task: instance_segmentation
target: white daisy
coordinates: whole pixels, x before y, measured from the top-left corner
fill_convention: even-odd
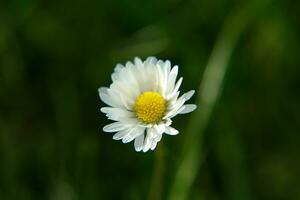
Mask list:
[[[134,58],[134,63],[128,61],[125,66],[118,63],[111,77],[113,81],[109,88],[103,87],[99,88],[99,95],[102,101],[110,107],[102,107],[101,110],[111,120],[116,121],[106,126],[102,129],[106,132],[116,132],[112,138],[116,140],[122,140],[123,144],[134,140],[134,146],[136,151],[141,151],[146,152],[151,149],[154,150],[158,142],[161,140],[163,133],[170,135],[177,135],[178,131],[170,126],[172,123],[172,118],[179,114],[183,114],[191,112],[196,109],[196,105],[192,104],[183,104],[192,97],[195,91],[192,90],[179,97],[179,88],[183,79],[182,77],[176,82],[178,71],[178,66],[171,67],[170,61],[166,61],[158,60],[154,57],[149,57],[143,62],[138,58]]]

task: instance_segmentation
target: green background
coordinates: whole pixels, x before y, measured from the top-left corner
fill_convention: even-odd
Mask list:
[[[285,0],[261,1],[214,0],[210,1],[200,0],[151,0],[71,1],[5,0],[0,2],[0,200],[19,200],[41,199],[45,200],[140,199],[171,199],[174,181],[179,189],[186,187],[180,180],[176,182],[175,175],[182,157],[190,155],[183,150],[198,144],[193,153],[201,158],[199,164],[187,166],[194,173],[192,183],[184,193],[186,199],[215,200],[268,200],[300,200],[300,64],[299,60],[300,46],[300,1]],[[127,144],[112,140],[112,134],[102,132],[102,127],[109,122],[99,110],[104,104],[99,100],[97,89],[101,86],[107,86],[111,83],[110,76],[115,64],[132,60],[136,55],[144,59],[149,55],[171,60],[173,65],[179,65],[179,74],[184,77],[182,93],[192,89],[199,91],[190,101],[199,105],[196,113],[201,115],[201,111],[206,109],[206,105],[201,103],[202,93],[203,75],[209,61],[214,61],[226,71],[224,80],[218,88],[220,95],[209,109],[208,121],[201,129],[191,127],[201,119],[194,115],[176,116],[173,124],[181,133],[177,136],[164,136],[154,152],[138,153],[134,151],[133,143]],[[219,46],[223,54],[229,53],[229,61],[224,62],[211,54],[220,40]],[[199,143],[190,142],[195,138]]]

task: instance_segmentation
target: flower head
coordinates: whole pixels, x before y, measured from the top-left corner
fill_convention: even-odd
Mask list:
[[[196,105],[192,104],[183,104],[193,96],[194,90],[188,92],[179,97],[179,88],[182,82],[182,76],[177,82],[178,66],[171,67],[170,61],[166,61],[158,60],[154,57],[148,57],[143,63],[140,58],[135,58],[133,63],[128,61],[125,66],[118,63],[111,77],[113,81],[109,88],[103,87],[99,88],[99,95],[102,101],[110,107],[101,107],[101,112],[105,113],[109,120],[116,121],[102,128],[106,132],[116,132],[112,138],[116,140],[122,140],[123,143],[134,141],[135,150],[146,152],[151,149],[154,150],[157,144],[161,139],[163,134],[174,135],[178,134],[178,131],[170,126],[172,123],[172,118],[178,114],[183,114],[191,112],[196,109]]]

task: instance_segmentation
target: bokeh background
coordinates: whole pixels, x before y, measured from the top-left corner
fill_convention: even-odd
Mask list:
[[[205,1],[201,0],[149,0],[71,1],[5,0],[0,2],[0,200],[48,200],[139,199],[176,199],[176,192],[187,185],[175,176],[181,162],[191,152],[198,161],[187,165],[186,174],[193,172],[191,183],[184,192],[183,199],[236,200],[300,200],[300,188],[300,50],[300,1],[284,0],[254,0],[250,1],[224,0]],[[198,104],[199,108],[194,114],[174,118],[174,126],[181,131],[177,137],[165,136],[154,152],[136,153],[132,143],[125,145],[118,141],[114,141],[111,134],[102,132],[102,127],[109,122],[99,110],[103,105],[98,98],[97,87],[110,85],[110,75],[116,63],[124,63],[138,56],[144,59],[150,55],[169,60],[180,67],[180,75],[184,77],[182,91],[197,89],[197,95],[191,101]],[[207,123],[201,123],[201,111],[207,109],[205,103],[199,105],[205,96],[201,91],[204,73],[209,67],[208,63],[213,63],[225,72],[222,81],[216,88],[220,94],[208,108]],[[199,121],[201,128],[189,128]],[[218,59],[219,55],[227,55],[228,59]],[[184,149],[198,145],[186,153]],[[219,54],[212,54],[217,47]],[[213,82],[214,75],[208,78]]]

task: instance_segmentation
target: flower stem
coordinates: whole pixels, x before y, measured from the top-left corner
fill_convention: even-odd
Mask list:
[[[150,185],[150,189],[148,195],[148,200],[154,200],[152,199],[158,200],[162,199],[163,183],[165,171],[165,160],[164,147],[162,143],[155,153],[155,159],[153,172],[152,179]]]

